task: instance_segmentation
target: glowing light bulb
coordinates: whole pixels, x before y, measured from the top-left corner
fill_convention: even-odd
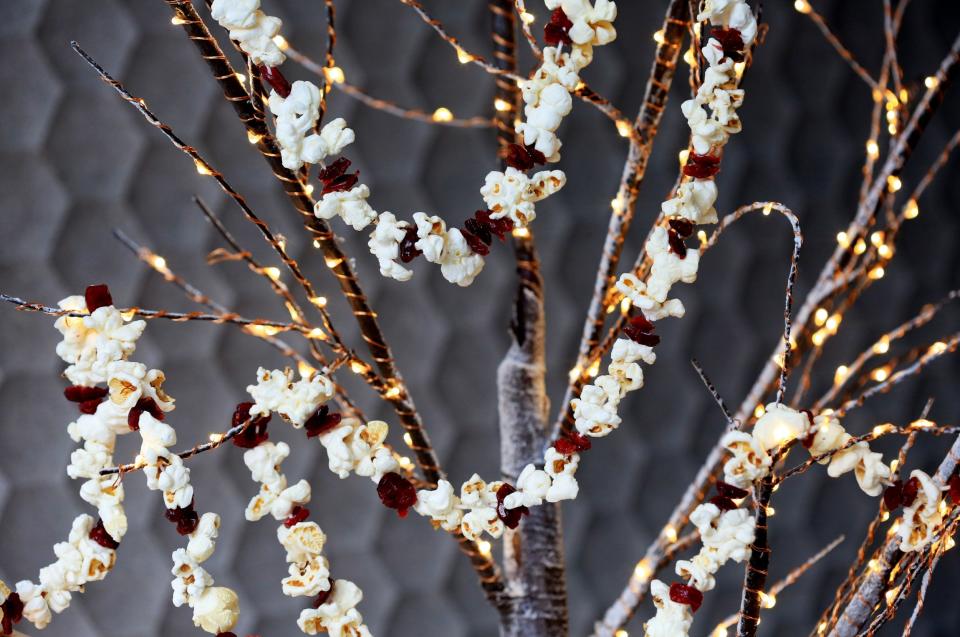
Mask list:
[[[510,111],[513,107],[511,103],[505,100],[500,98],[496,98],[494,102],[494,106],[497,111],[502,112]]]
[[[929,89],[934,89],[938,87],[940,83],[940,81],[937,77],[933,76],[929,76],[924,79],[924,85]]]
[[[328,301],[326,297],[322,296],[315,296],[310,298],[311,303],[315,306],[321,308],[326,307]]]
[[[211,433],[209,436],[209,441],[215,444],[220,442],[224,439],[224,435],[220,433]]]
[[[868,276],[870,279],[877,280],[881,279],[885,274],[885,269],[881,266],[876,266],[869,271]]]
[[[287,40],[283,36],[279,34],[273,37],[273,41],[277,46],[279,48],[283,51],[287,50],[289,47]]]
[[[511,234],[515,237],[520,238],[526,238],[530,236],[530,232],[528,228],[524,227],[520,227],[514,229]]]
[[[521,13],[521,19],[525,24],[529,24],[533,23],[536,19],[534,14],[529,12],[525,11]]]
[[[872,349],[874,353],[879,354],[883,354],[887,353],[889,349],[890,341],[888,336],[885,335],[875,343]]]
[[[879,157],[879,146],[876,140],[870,138],[866,143],[866,150],[867,154],[870,159],[875,160]]]
[[[324,73],[325,77],[330,83],[339,84],[345,82],[345,74],[342,68],[338,66],[324,68]]]
[[[325,263],[328,268],[334,268],[340,265],[343,261],[343,259],[338,257],[325,257]]]
[[[181,25],[186,23],[186,20],[178,14],[178,15],[173,16],[171,19],[171,24],[176,25]]]
[[[626,120],[617,120],[616,125],[619,134],[623,137],[628,137],[632,134],[633,128],[632,124]]]
[[[470,62],[474,59],[473,56],[461,48],[457,46],[457,56],[458,60],[461,64],[465,64]]]
[[[252,144],[256,144],[262,139],[262,135],[253,132],[253,131],[247,130],[247,136],[248,142]]]
[[[898,176],[892,175],[887,176],[887,187],[890,193],[899,191],[902,187],[902,181]]]
[[[910,198],[906,204],[904,210],[904,217],[907,219],[913,219],[917,217],[919,213],[919,209],[916,199]]]
[[[450,110],[445,107],[438,107],[432,115],[432,119],[437,122],[448,122],[453,120],[453,114]]]
[[[490,542],[485,540],[480,540],[477,544],[479,552],[486,557],[490,557],[492,551],[492,547]]]
[[[302,378],[311,378],[316,371],[316,368],[307,363],[301,360],[298,364],[298,370]]]
[[[850,244],[850,239],[845,231],[840,231],[836,236],[837,241],[840,246],[844,248],[848,248]]]
[[[663,44],[665,41],[665,32],[661,29],[654,32],[653,36],[653,40],[658,44]]]
[[[847,366],[842,365],[837,367],[834,377],[834,383],[838,385],[843,383],[847,377],[849,371]]]
[[[822,326],[825,322],[829,316],[829,312],[824,308],[818,308],[814,315],[814,320],[818,326]]]
[[[413,445],[413,441],[411,435],[407,432],[403,434],[403,439],[405,443],[408,447],[412,447]]]
[[[213,174],[212,170],[200,159],[195,159],[195,164],[197,172],[201,175],[205,175],[205,176]]]
[[[807,14],[811,13],[812,9],[811,5],[805,0],[795,0],[794,5],[795,10],[803,14]]]
[[[634,570],[634,577],[639,580],[646,581],[653,575],[653,570],[647,558],[644,558],[637,563]]]
[[[679,152],[678,157],[680,165],[683,166],[685,165],[689,157],[689,149],[684,149]]]

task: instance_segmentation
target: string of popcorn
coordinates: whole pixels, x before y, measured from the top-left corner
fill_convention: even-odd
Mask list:
[[[504,241],[507,232],[522,232],[536,217],[535,204],[563,188],[567,178],[561,170],[544,170],[527,175],[536,165],[559,162],[561,142],[555,133],[572,108],[571,94],[580,84],[579,73],[593,60],[593,47],[607,44],[615,39],[616,4],[607,0],[544,0],[552,15],[546,29],[542,63],[528,79],[517,82],[523,97],[525,121],[517,120],[516,131],[523,144],[510,144],[504,152],[505,171],[489,171],[479,192],[487,208],[476,212],[461,228],[448,228],[444,219],[421,212],[413,213],[413,222],[401,220],[388,211],[378,213],[368,202],[370,187],[359,182],[359,172],[348,173],[351,162],[342,157],[320,170],[321,193],[313,212],[320,219],[328,220],[339,217],[357,232],[374,225],[367,246],[377,259],[381,275],[400,281],[408,281],[414,273],[403,265],[420,256],[439,266],[446,281],[468,287],[482,270],[494,236]],[[322,99],[321,89],[309,81],[288,82],[278,68],[286,58],[277,43],[281,21],[260,11],[260,0],[215,0],[211,5],[212,16],[249,57],[272,89],[267,104],[276,121],[276,138],[284,167],[295,171],[338,154],[355,140],[355,134],[340,117],[315,131]]]

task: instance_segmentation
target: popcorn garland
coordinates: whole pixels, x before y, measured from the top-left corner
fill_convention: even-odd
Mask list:
[[[285,550],[289,576],[282,580],[282,592],[290,597],[306,596],[315,598],[311,607],[302,611],[296,623],[307,636],[327,632],[333,637],[341,636],[370,637],[370,632],[356,608],[362,598],[362,592],[355,584],[347,580],[329,580],[329,561],[321,554],[327,537],[315,522],[306,521],[310,513],[303,505],[309,502],[311,495],[310,484],[303,480],[288,488],[286,476],[280,471],[280,465],[290,452],[288,444],[264,441],[244,453],[244,460],[254,480],[262,484],[260,492],[252,499],[245,512],[246,520],[257,521],[269,513],[275,519],[282,522],[278,529],[278,540]]]
[[[535,204],[565,186],[566,176],[561,170],[548,170],[527,174],[536,165],[559,161],[561,143],[555,132],[572,108],[571,94],[580,83],[579,74],[593,59],[593,48],[615,40],[616,3],[606,0],[544,0],[552,15],[544,30],[547,46],[543,51],[543,62],[530,79],[519,81],[526,121],[518,121],[516,131],[524,143],[510,145],[503,155],[508,167],[503,171],[489,171],[480,192],[488,209],[480,210],[460,228],[448,228],[443,218],[415,212],[412,223],[398,220],[392,212],[377,213],[367,201],[371,191],[353,174],[346,173],[351,163],[342,157],[320,171],[319,178],[324,186],[313,213],[325,221],[337,216],[357,231],[376,225],[367,244],[378,261],[381,275],[400,281],[409,281],[412,271],[403,266],[422,254],[430,263],[440,264],[443,278],[462,287],[470,285],[482,269],[494,235],[504,241],[506,231],[521,231],[536,218]],[[307,81],[287,82],[277,67],[287,59],[273,39],[278,36],[281,21],[260,11],[260,0],[215,0],[211,7],[212,15],[250,58],[272,89],[267,103],[276,120],[276,136],[284,166],[293,171],[338,154],[356,138],[343,119],[336,119],[314,133],[321,101],[321,89]]]

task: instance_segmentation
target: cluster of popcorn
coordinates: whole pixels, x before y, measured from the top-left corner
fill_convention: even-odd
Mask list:
[[[274,411],[291,423],[296,428],[302,428],[320,405],[330,400],[335,392],[334,385],[327,376],[317,373],[302,375],[299,380],[294,381],[293,371],[289,369],[281,370],[268,370],[259,367],[257,374],[257,384],[246,387],[254,402],[247,412],[253,417],[267,417]]]
[[[326,541],[326,536],[315,522],[308,521],[309,511],[304,505],[310,501],[311,491],[308,481],[302,480],[291,487],[287,487],[287,478],[281,471],[281,464],[291,451],[288,444],[267,442],[265,436],[260,436],[244,454],[244,461],[254,480],[262,485],[246,509],[245,516],[248,521],[256,521],[269,514],[281,523],[277,533],[279,542],[285,549],[289,575],[282,580],[282,590],[285,595],[293,597],[314,597],[312,607],[302,611],[297,622],[300,629],[308,636],[326,632],[333,636],[337,635],[362,637],[371,635],[356,607],[362,598],[362,593],[356,585],[346,580],[330,581],[329,562],[322,552]],[[243,403],[239,409],[251,414],[255,410]],[[257,413],[261,413],[262,405],[256,408]],[[272,375],[282,375],[279,371]]]
[[[287,95],[282,95],[275,90],[271,91],[268,102],[271,113],[275,116],[276,127],[275,132],[277,141],[281,149],[281,159],[284,166],[291,170],[298,170],[305,164],[318,164],[328,156],[340,154],[344,148],[354,141],[355,135],[352,129],[346,127],[346,121],[341,118],[335,119],[323,126],[319,132],[314,132],[318,120],[321,97],[320,89],[309,81],[294,81]]]
[[[948,499],[943,496],[944,488],[932,477],[920,470],[913,470],[909,479],[905,482],[897,480],[884,491],[884,502],[887,508],[891,510],[903,505],[902,517],[897,526],[897,534],[900,539],[900,550],[906,552],[916,551],[931,543],[949,510]],[[960,504],[960,478],[955,473],[949,480],[949,502],[955,506]]]
[[[676,565],[676,574],[687,582],[675,582],[668,586],[660,580],[652,580],[650,587],[656,610],[655,616],[645,623],[644,628],[646,637],[675,637],[687,635],[693,621],[693,615],[701,605],[704,593],[715,588],[715,575],[724,564],[730,561],[741,562],[749,558],[751,545],[755,536],[754,521],[748,510],[737,508],[748,492],[725,482],[717,482],[718,494],[709,501],[698,506],[692,513],[690,519],[700,534],[702,546],[699,552],[689,560],[679,560]]]
[[[282,22],[279,18],[265,15],[260,9],[260,0],[214,0],[210,7],[212,17],[229,32],[230,39],[238,43],[242,51],[248,55],[254,64],[276,67],[283,63],[286,57],[274,40],[281,28]]]
[[[217,514],[208,512],[199,517],[190,525],[196,527],[189,534],[189,540],[186,548],[179,548],[173,552],[172,585],[174,606],[179,607],[186,605],[193,609],[193,621],[196,626],[209,633],[217,634],[231,630],[236,625],[240,613],[238,596],[232,589],[215,585],[212,577],[200,564],[213,555],[221,521]],[[178,521],[178,530],[181,530],[182,521]]]

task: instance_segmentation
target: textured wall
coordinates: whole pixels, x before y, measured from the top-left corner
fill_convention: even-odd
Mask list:
[[[308,271],[332,297],[334,285],[262,161],[255,156],[211,79],[160,0],[4,0],[0,37],[0,81],[6,90],[0,104],[0,289],[51,303],[91,282],[107,281],[119,302],[177,309],[190,308],[177,292],[139,265],[109,235],[115,225],[167,256],[171,265],[216,298],[245,314],[282,318],[284,313],[259,280],[237,265],[204,266],[203,253],[220,245],[189,200],[196,192],[212,203],[249,247],[257,240],[211,183],[95,78],[67,47],[75,38],[226,174],[259,213],[284,232]],[[681,292],[689,316],[663,327],[664,341],[645,390],[625,404],[624,425],[613,440],[599,442],[580,472],[583,497],[564,507],[573,634],[582,634],[617,592],[723,424],[686,361],[697,355],[731,403],[739,401],[778,336],[782,286],[790,241],[782,220],[759,217],[746,221],[706,258],[698,284]],[[867,88],[839,61],[811,24],[783,2],[768,2],[764,14],[772,29],[746,84],[745,131],[731,142],[720,178],[720,211],[757,199],[777,198],[798,212],[806,232],[800,288],[806,290],[854,205],[870,100]],[[511,256],[499,248],[476,284],[465,290],[445,284],[436,268],[421,266],[407,285],[381,279],[361,237],[345,237],[453,481],[498,471],[494,369],[507,344],[505,326],[513,291]],[[377,635],[491,635],[496,623],[456,546],[416,518],[402,522],[379,505],[371,485],[358,478],[339,482],[327,470],[319,445],[299,445],[285,467],[290,478],[308,477],[314,486],[314,514],[328,534],[332,569],[364,587],[363,611]],[[62,471],[73,446],[63,430],[75,412],[62,399],[52,320],[0,308],[0,575],[6,582],[32,576],[52,558],[51,545],[65,536],[72,516],[88,509]],[[548,284],[550,388],[558,401],[579,333],[626,145],[596,111],[579,103],[563,134],[568,186],[543,206],[535,227]],[[449,219],[463,219],[478,206],[481,178],[494,162],[490,132],[441,129],[395,119],[335,95],[333,106],[359,133],[349,155],[360,167],[378,209],[439,211]],[[478,69],[462,67],[442,43],[396,0],[338,0],[341,35],[338,59],[351,80],[375,93],[430,110],[443,104],[459,115],[486,113],[493,82]],[[161,503],[134,476],[126,482],[131,528],[110,581],[92,586],[46,633],[54,637],[194,635],[187,610],[169,606],[169,553],[183,542],[161,518]],[[851,477],[829,482],[816,470],[803,481],[783,487],[774,503],[772,578],[776,579],[841,532],[851,538],[763,617],[766,635],[805,635],[844,571],[876,503],[859,493]],[[298,634],[293,622],[301,605],[278,592],[284,566],[273,523],[244,523],[241,510],[254,487],[238,453],[226,449],[192,461],[199,506],[224,516],[222,539],[208,570],[240,592],[245,611],[241,629],[273,637]],[[955,158],[924,200],[890,272],[847,317],[822,366],[830,370],[920,307],[960,284],[957,254],[959,183]],[[153,323],[137,357],[165,370],[180,407],[174,418],[183,442],[222,428],[259,364],[282,364],[273,351],[229,328]],[[652,39],[664,2],[621,1],[620,40],[598,52],[588,80],[628,112],[636,111],[653,50]],[[960,414],[957,362],[951,359],[850,418],[852,431],[915,417],[928,395],[938,396],[932,415],[950,423]],[[955,2],[918,0],[909,11],[901,40],[908,83],[930,74],[960,26]],[[644,189],[628,259],[673,181],[685,129],[673,99]],[[869,69],[880,66],[881,2],[816,2]],[[322,2],[264,0],[269,12],[284,17],[286,36],[315,56],[323,50]],[[946,636],[960,633],[960,607],[950,602],[960,569],[951,554],[931,590],[932,603],[915,635]],[[487,15],[483,0],[429,3],[469,47],[486,52]],[[730,566],[698,615],[701,634],[736,607],[740,569]],[[960,122],[960,111],[952,107],[937,115],[917,160],[929,161]],[[947,442],[922,443],[911,464],[931,470]],[[926,334],[956,330],[957,311],[949,311]],[[372,413],[390,417],[361,389],[356,394]],[[359,344],[348,320],[340,319],[345,334]],[[278,425],[273,437],[291,439]]]

